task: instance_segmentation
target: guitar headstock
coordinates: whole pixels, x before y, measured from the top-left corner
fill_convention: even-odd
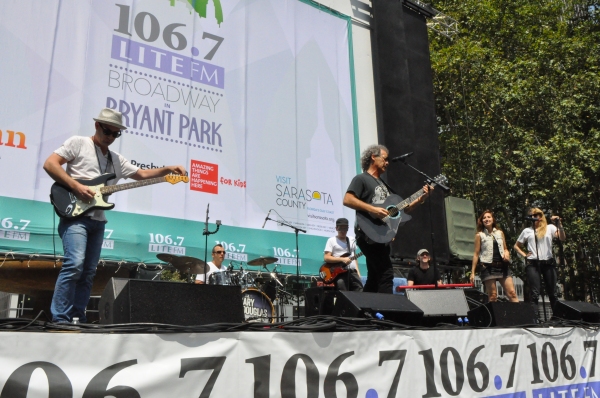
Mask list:
[[[433,179],[436,184],[438,184],[447,185],[448,181],[447,177],[445,175],[441,174],[440,174]]]
[[[189,176],[185,175],[169,174],[164,177],[166,181],[172,184],[175,184],[181,182],[188,183],[189,181]]]

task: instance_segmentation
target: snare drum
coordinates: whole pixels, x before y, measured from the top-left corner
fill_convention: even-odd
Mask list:
[[[249,322],[260,322],[271,323],[275,322],[275,316],[276,318],[275,310],[270,299],[263,293],[256,289],[253,288],[242,291],[242,296],[245,319]]]
[[[223,272],[218,272],[212,273],[209,277],[209,284],[214,285],[232,285],[231,276],[230,278],[229,272],[225,271],[221,271]]]

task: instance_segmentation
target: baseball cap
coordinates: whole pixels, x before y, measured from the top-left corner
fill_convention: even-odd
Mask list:
[[[349,223],[348,219],[344,218],[340,218],[336,220],[336,227],[341,225],[348,226],[349,224]]]
[[[426,249],[420,249],[417,254],[417,256],[421,256],[424,252],[425,253],[429,254],[429,251]]]

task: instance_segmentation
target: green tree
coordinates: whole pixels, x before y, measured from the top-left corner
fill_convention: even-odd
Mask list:
[[[561,216],[567,235],[564,250],[566,266],[559,267],[559,280],[565,287],[565,298],[583,300],[594,294],[594,300],[600,300],[600,205],[598,172],[600,168],[600,8],[592,3],[563,0],[434,0],[431,5],[459,22],[459,34],[452,39],[430,32],[430,46],[442,156],[442,170],[449,178],[455,196],[474,200],[477,214],[485,209],[494,210],[511,248],[524,226],[524,217],[529,207],[534,206]],[[520,263],[515,270],[522,276],[523,268],[513,251],[513,263]]]

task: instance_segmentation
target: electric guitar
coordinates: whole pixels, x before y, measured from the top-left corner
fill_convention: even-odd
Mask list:
[[[70,189],[58,183],[54,183],[51,188],[50,198],[56,212],[61,217],[71,219],[79,217],[94,209],[111,210],[116,204],[106,202],[106,196],[119,191],[164,182],[175,184],[182,181],[186,183],[189,181],[189,177],[175,174],[128,183],[116,185],[106,185],[106,182],[116,177],[115,173],[107,173],[90,180],[78,179],[76,181],[91,188],[95,191],[95,196],[89,202],[83,201],[75,196]]]
[[[335,278],[339,275],[348,271],[348,265],[341,263],[329,263],[325,262],[320,268],[319,273],[321,277],[325,283],[332,283]],[[359,253],[354,256],[350,257],[352,261],[364,255],[363,253]],[[346,253],[339,257],[347,257],[351,254]]]
[[[382,219],[374,218],[367,214],[360,212],[356,212],[357,222],[358,226],[366,235],[372,241],[378,243],[387,243],[391,241],[395,238],[397,231],[402,219],[404,209],[425,193],[422,188],[404,201],[400,196],[393,194],[387,197],[383,204],[374,204],[374,206],[384,208],[388,211],[388,215]],[[438,184],[447,184],[447,178],[442,174],[435,177],[431,185],[434,186]]]

